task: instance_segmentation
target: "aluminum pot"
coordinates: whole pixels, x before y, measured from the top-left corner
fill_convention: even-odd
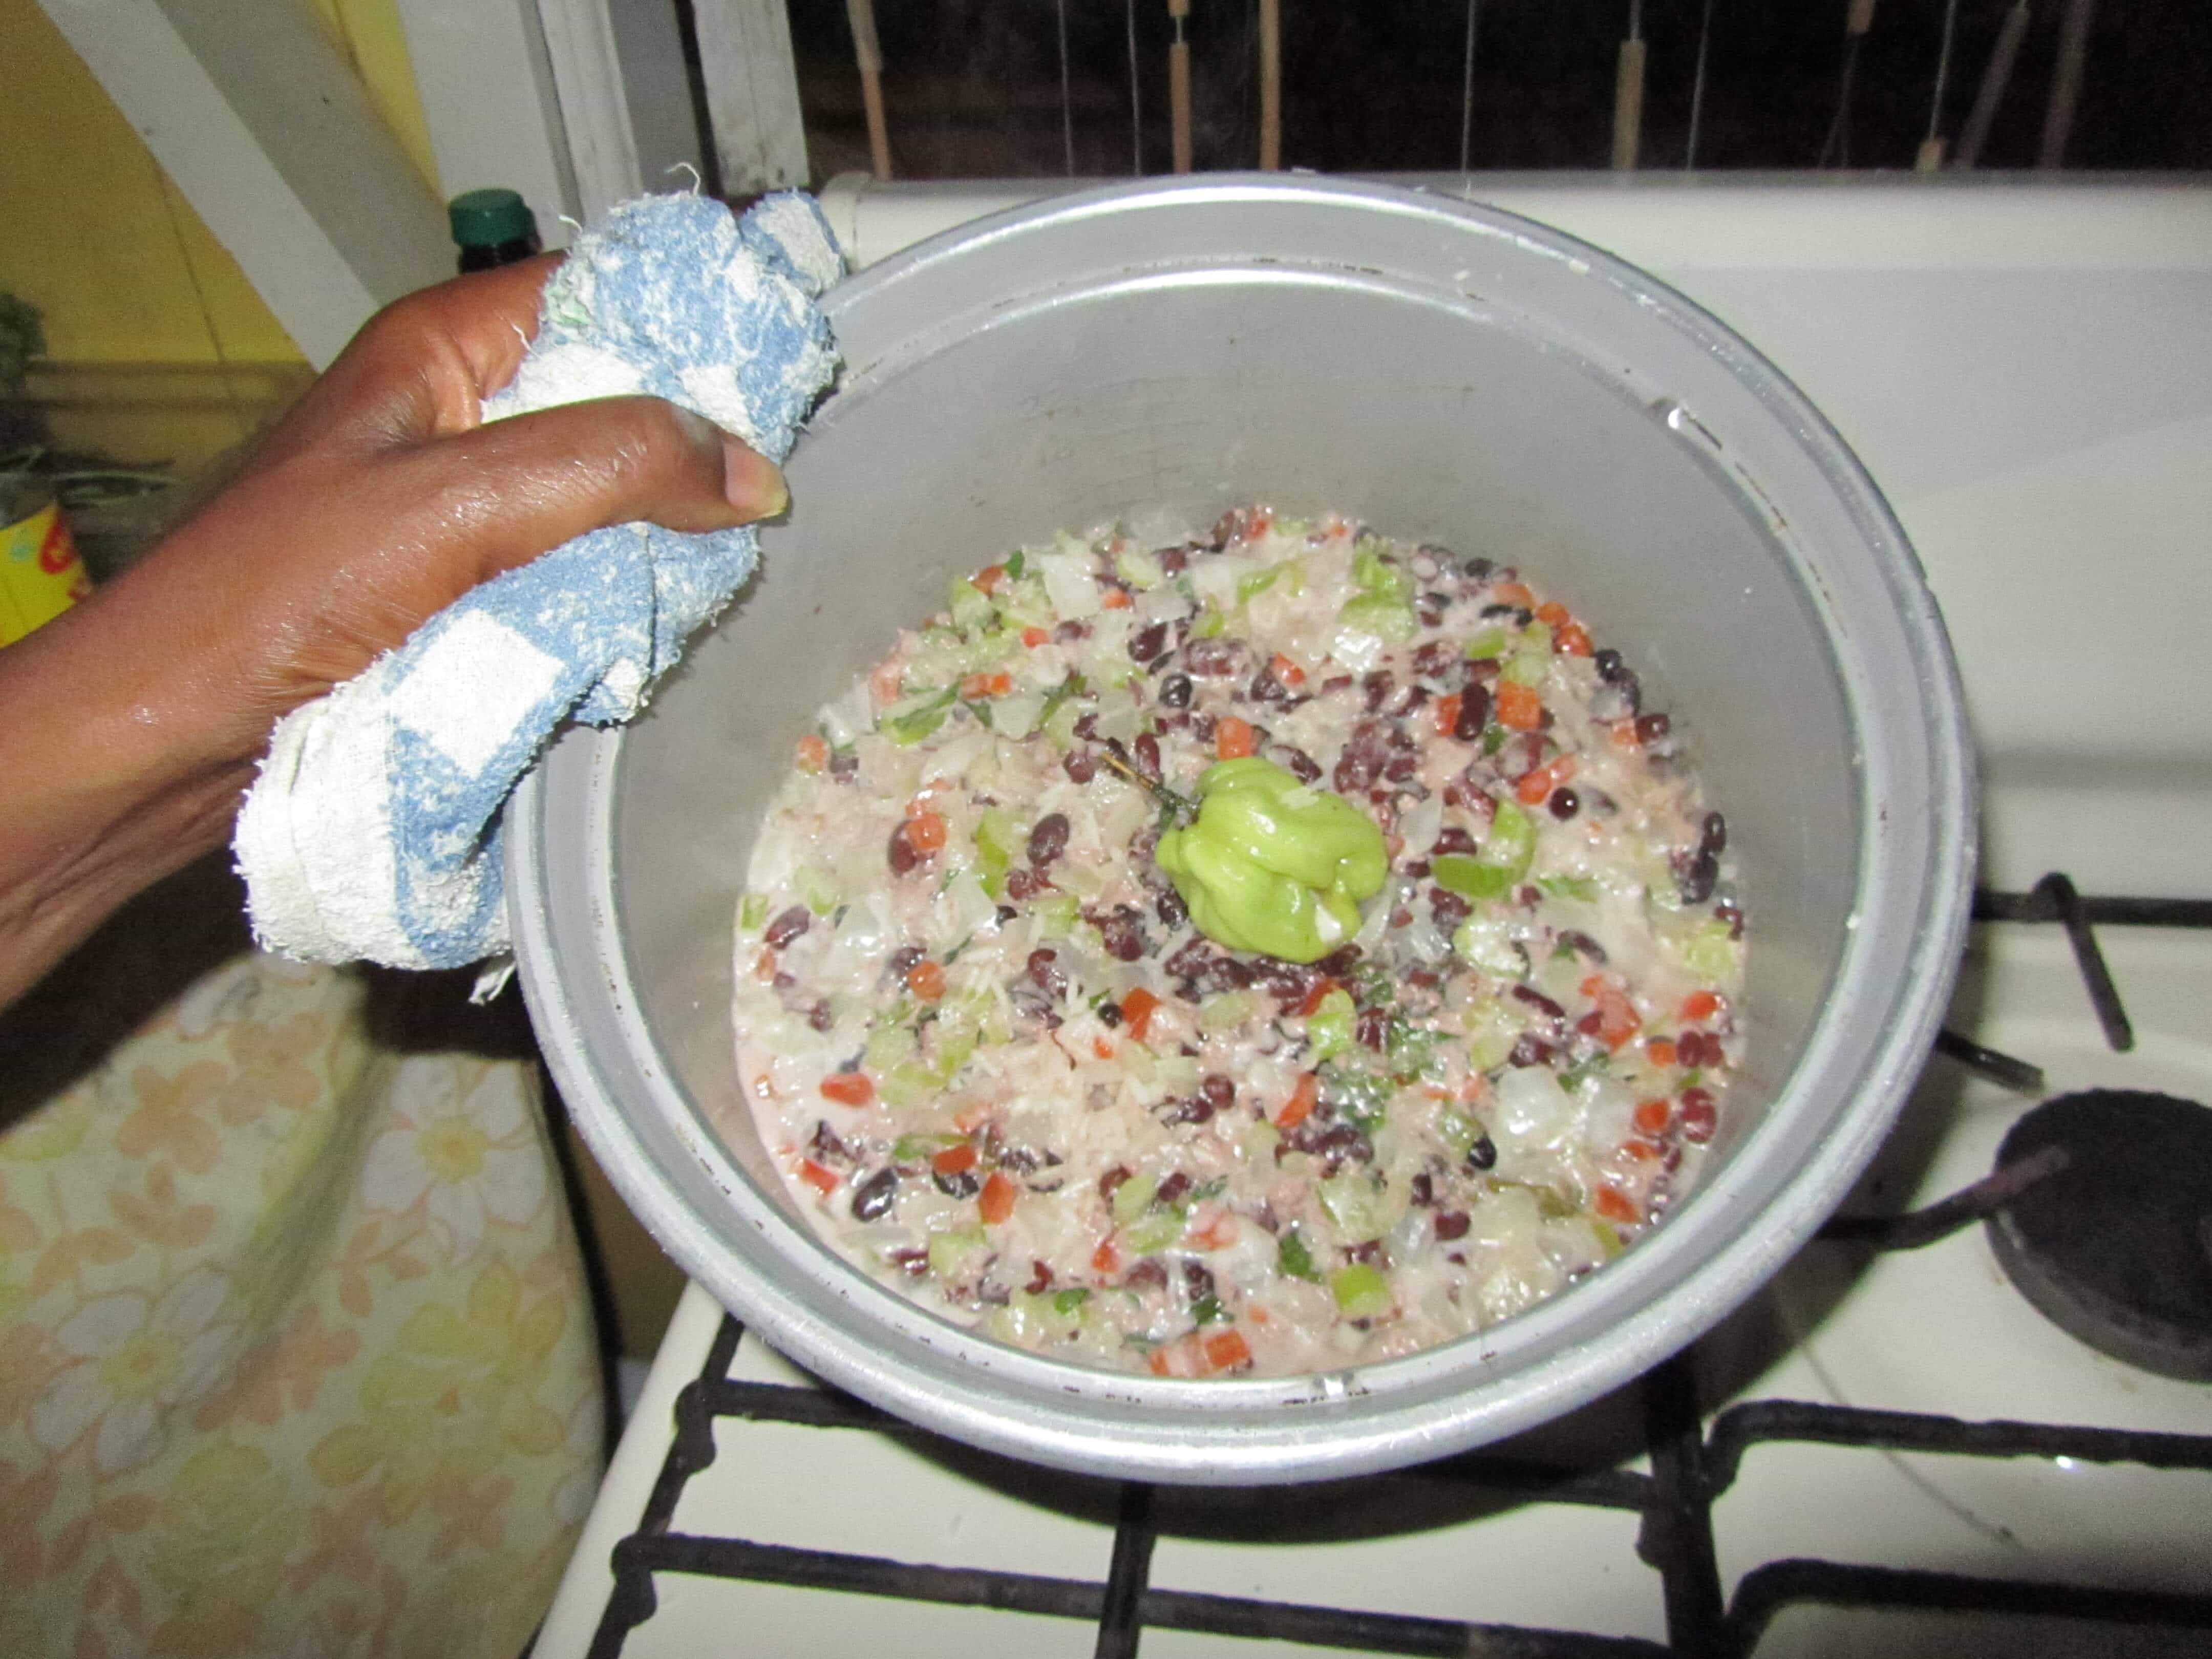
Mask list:
[[[580,1130],[629,1203],[684,1267],[788,1356],[843,1389],[960,1441],[1076,1471],[1184,1482],[1281,1482],[1398,1467],[1507,1436],[1595,1397],[1696,1337],[1753,1291],[1802,1243],[1873,1154],[1920,1066],[1944,1005],[1967,915],[1973,840],[1969,757],[1955,673],[1936,609],[1904,536],[1871,481],[1814,408],[1751,348],[1675,292],[1594,248],[1513,216],[1386,187],[1278,178],[1209,178],[1109,188],[1011,212],[916,247],[839,287],[826,301],[845,369],[788,468],[795,508],[763,538],[763,572],[629,729],[567,733],[509,808],[509,884],[521,975],[539,1036]],[[1750,922],[1749,1052],[1702,1182],[1645,1241],[1555,1298],[1494,1328],[1405,1359],[1303,1378],[1189,1382],[1105,1374],[1006,1347],[932,1315],[842,1262],[798,1216],[744,1116],[729,1029],[732,918],[758,815],[816,709],[881,657],[896,629],[939,608],[948,577],[1054,531],[1152,508],[1200,523],[1255,499],[1295,514],[1331,510],[1528,567],[1630,659],[1653,706],[1669,708],[1730,828]]]

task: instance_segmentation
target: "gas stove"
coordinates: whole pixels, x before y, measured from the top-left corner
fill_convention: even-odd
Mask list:
[[[1947,608],[1985,767],[1984,890],[1945,1033],[1891,1139],[1832,1224],[1733,1318],[1635,1385],[1517,1440],[1389,1477],[1243,1492],[1147,1487],[1060,1474],[951,1445],[813,1383],[691,1288],[678,1310],[540,1639],[543,1656],[1137,1654],[1153,1659],[1257,1654],[2144,1655],[2212,1650],[2212,1389],[2201,1380],[2212,1261],[2201,1162],[2141,1150],[2194,1126],[2178,1103],[2212,1101],[2212,677],[2195,672],[2212,604],[2201,574],[2212,495],[2212,190],[2123,185],[1913,190],[1886,183],[1618,187],[1559,178],[1437,181],[1585,235],[1677,283],[1773,356],[1835,421],[1891,495]],[[831,219],[863,259],[1030,191],[832,186]],[[2059,1133],[2126,1112],[2110,1174],[2098,1138]],[[2166,1198],[2146,1192],[2130,1154],[2182,1177]],[[2150,1211],[2149,1245],[2124,1235]]]

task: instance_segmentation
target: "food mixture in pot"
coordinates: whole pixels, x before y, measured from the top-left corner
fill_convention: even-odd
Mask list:
[[[740,1073],[758,1133],[815,1225],[850,1260],[934,1310],[1008,1342],[1079,1363],[1176,1376],[1304,1373],[1405,1355],[1511,1316],[1594,1269],[1650,1229],[1692,1179],[1739,1054],[1743,916],[1734,902],[1725,824],[1676,757],[1667,714],[1644,708],[1636,672],[1516,569],[1332,520],[1295,523],[1256,507],[1229,514],[1208,537],[1154,549],[1115,532],[1024,551],[952,585],[950,605],[819,717],[762,828],[738,922],[735,1012]]]

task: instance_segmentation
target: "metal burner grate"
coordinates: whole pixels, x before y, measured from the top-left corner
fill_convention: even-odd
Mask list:
[[[1640,1387],[1651,1470],[1570,1471],[1468,1453],[1409,1473],[1537,1502],[1633,1511],[1641,1518],[1638,1554],[1661,1576],[1668,1642],[1156,1589],[1147,1580],[1157,1534],[1149,1485],[1123,1485],[1108,1577],[1101,1583],[989,1569],[952,1568],[669,1530],[685,1484],[716,1460],[713,1424],[724,1418],[931,1441],[934,1437],[848,1396],[819,1389],[731,1379],[742,1327],[726,1316],[698,1376],[678,1395],[674,1438],[637,1528],[612,1549],[614,1587],[589,1650],[591,1659],[612,1659],[656,1607],[655,1575],[668,1572],[1079,1620],[1097,1626],[1097,1659],[1133,1659],[1146,1627],[1303,1644],[1358,1652],[1482,1659],[1573,1659],[1670,1654],[1703,1659],[1742,1659],[1782,1611],[1795,1605],[2070,1619],[2195,1632],[2212,1632],[2212,1595],[2114,1589],[1796,1559],[1770,1561],[1744,1574],[1729,1598],[1717,1562],[1712,1511],[1757,1447],[1789,1443],[1993,1459],[2035,1457],[2212,1473],[2212,1437],[1946,1417],[1784,1400],[1744,1401],[1721,1411],[1705,1429],[1688,1352],[1648,1372]],[[2093,1001],[2116,1049],[2125,1045],[2128,1019],[2094,942],[2094,924],[2212,927],[2212,902],[2080,897],[2063,875],[2051,875],[2028,894],[1980,893],[1974,911],[1981,921],[2059,922],[2069,929]]]

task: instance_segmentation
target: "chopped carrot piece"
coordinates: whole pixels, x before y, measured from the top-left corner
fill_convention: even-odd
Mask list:
[[[1625,717],[1607,724],[1605,728],[1608,740],[1615,748],[1633,751],[1641,746],[1636,730],[1636,720],[1632,717]]]
[[[998,1224],[1007,1219],[1014,1207],[1018,1190],[1015,1182],[1001,1171],[994,1170],[985,1182],[978,1200],[981,1218],[987,1224]]]
[[[1048,630],[1041,627],[1031,626],[1024,628],[1020,635],[1021,641],[1025,647],[1035,648],[1047,643],[1051,636]]]
[[[802,1179],[824,1197],[830,1195],[840,1183],[841,1178],[836,1173],[811,1158],[801,1159],[799,1172]]]
[[[1536,607],[1534,613],[1536,618],[1555,629],[1571,621],[1571,614],[1563,604],[1554,600],[1547,602]]]
[[[1559,629],[1554,635],[1554,650],[1559,654],[1586,658],[1592,655],[1594,647],[1589,635],[1580,623],[1569,622]]]
[[[1563,753],[1547,763],[1534,768],[1516,782],[1515,788],[1516,797],[1523,805],[1536,805],[1547,800],[1555,789],[1572,777],[1576,769],[1574,755]]]
[[[1249,1346],[1240,1332],[1231,1330],[1207,1336],[1202,1345],[1205,1357],[1210,1367],[1216,1370],[1233,1369],[1251,1363],[1252,1356]]]
[[[1610,1050],[1617,1051],[1631,1040],[1640,1028],[1640,1018],[1629,998],[1620,987],[1605,981],[1592,994],[1597,1006],[1598,1023],[1596,1034]]]
[[[1621,1143],[1620,1151],[1634,1163],[1657,1163],[1662,1156],[1661,1148],[1651,1140],[1638,1138],[1632,1138]]]
[[[824,1097],[848,1105],[865,1106],[874,1099],[874,1087],[865,1073],[856,1072],[834,1073],[822,1081],[818,1090]]]
[[[1160,998],[1147,988],[1140,986],[1133,988],[1125,995],[1119,1006],[1121,1016],[1133,1037],[1140,1042],[1146,1039],[1152,1016],[1160,1005]]]
[[[1275,678],[1286,688],[1295,689],[1304,682],[1306,676],[1303,668],[1287,656],[1279,653],[1273,656],[1269,666]]]
[[[978,1155],[973,1144],[963,1142],[936,1153],[931,1159],[933,1168],[938,1173],[948,1176],[954,1176],[972,1170],[978,1162]]]
[[[817,733],[808,733],[799,739],[796,748],[796,763],[800,771],[809,774],[819,774],[826,766],[830,757],[827,741]]]
[[[1677,1062],[1677,1050],[1673,1040],[1656,1036],[1646,1042],[1647,1056],[1654,1066],[1663,1067],[1673,1067]]]
[[[964,699],[971,701],[1007,695],[1012,690],[1012,680],[1009,672],[1000,671],[973,673],[963,678],[959,687],[959,695]]]
[[[987,595],[994,595],[1005,579],[1006,572],[1002,564],[994,564],[986,568],[971,579],[973,585]]]
[[[1305,1120],[1318,1104],[1319,1084],[1316,1073],[1302,1073],[1291,1097],[1273,1120],[1277,1129],[1288,1130]]]
[[[870,687],[873,700],[879,704],[888,704],[898,701],[901,693],[903,668],[895,659],[880,665],[870,674]]]
[[[1250,1323],[1264,1326],[1271,1322],[1265,1307],[1255,1306],[1250,1308],[1246,1316]]]
[[[1100,1243],[1094,1250],[1090,1265],[1094,1272],[1103,1276],[1110,1277],[1118,1273],[1121,1264],[1120,1256],[1115,1240],[1109,1236]]]
[[[1720,1008],[1720,999],[1710,990],[1699,989],[1690,994],[1683,1001],[1680,1010],[1681,1018],[1686,1021],[1699,1022],[1711,1018]]]
[[[1296,1011],[1301,1017],[1310,1017],[1317,1011],[1322,1002],[1331,991],[1340,988],[1337,981],[1325,975],[1317,981],[1306,994]]]
[[[1541,720],[1542,703],[1540,695],[1533,689],[1511,680],[1501,680],[1497,689],[1495,702],[1495,715],[1500,724],[1514,730],[1525,731],[1536,729]]]
[[[1148,1357],[1148,1365],[1154,1375],[1182,1378],[1194,1378],[1205,1376],[1212,1369],[1198,1333],[1192,1332],[1153,1351]]]
[[[1091,1044],[1094,1054],[1099,1060],[1110,1060],[1115,1053],[1115,1045],[1103,1037],[1094,1037]]]
[[[1441,735],[1451,736],[1456,726],[1462,704],[1462,694],[1455,692],[1438,699],[1433,706],[1433,720],[1436,731]]]
[[[1665,1098],[1649,1098],[1638,1103],[1631,1118],[1634,1127],[1642,1134],[1653,1135],[1662,1133],[1672,1118],[1672,1104]]]
[[[1237,1238],[1238,1228],[1236,1214],[1224,1209],[1187,1234],[1182,1248],[1209,1251],[1228,1248]]]
[[[972,1102],[956,1113],[953,1121],[955,1127],[963,1133],[971,1133],[992,1116],[992,1108],[988,1102]]]
[[[1617,1188],[1607,1185],[1600,1188],[1592,1199],[1591,1207],[1601,1218],[1618,1224],[1632,1224],[1641,1220],[1642,1213],[1635,1201]]]
[[[1101,601],[1103,608],[1109,610],[1128,609],[1133,602],[1127,591],[1117,587],[1109,587],[1103,594]]]
[[[1498,583],[1493,590],[1492,602],[1523,606],[1533,606],[1534,602],[1532,592],[1523,584],[1516,580]]]
[[[1250,723],[1235,715],[1224,715],[1219,718],[1215,726],[1215,738],[1218,759],[1226,760],[1252,756],[1256,750],[1256,735]]]
[[[765,982],[772,981],[778,969],[778,954],[773,947],[763,950],[757,959],[753,970],[755,978]]]
[[[927,854],[942,849],[946,843],[947,830],[945,822],[941,815],[933,811],[925,811],[907,821],[904,830],[908,845],[917,852]]]
[[[922,1001],[933,1002],[942,998],[947,987],[944,969],[935,962],[926,958],[909,969],[905,976],[906,988]]]

